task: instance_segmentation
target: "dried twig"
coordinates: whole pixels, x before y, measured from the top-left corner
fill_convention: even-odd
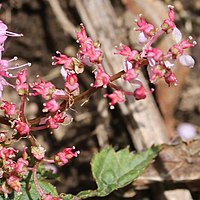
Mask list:
[[[63,11],[58,0],[45,0],[48,1],[52,9],[52,10],[54,13],[62,29],[63,29],[65,34],[69,34],[75,39],[76,39],[76,35],[74,30],[76,30],[76,27],[72,24]]]

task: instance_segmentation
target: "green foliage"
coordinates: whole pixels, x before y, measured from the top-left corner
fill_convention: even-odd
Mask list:
[[[135,180],[145,169],[149,165],[153,158],[158,154],[159,148],[154,146],[149,149],[138,154],[134,154],[127,149],[125,149],[115,152],[113,148],[108,148],[104,149],[99,153],[95,155],[92,161],[92,172],[98,186],[97,191],[97,196],[105,196],[109,194],[113,191],[123,187],[129,184]]]
[[[91,197],[97,196],[102,197],[108,195],[112,192],[129,184],[134,181],[137,177],[143,173],[145,169],[151,162],[156,156],[160,149],[161,148],[157,146],[153,146],[145,151],[135,154],[131,152],[127,149],[116,151],[111,147],[103,149],[102,151],[96,154],[93,158],[91,163],[92,171],[93,176],[97,184],[97,190],[88,190],[82,191],[75,196],[70,194],[61,194],[63,200],[67,200],[84,199]],[[39,200],[40,198],[35,186],[32,176],[28,176],[25,182],[21,182],[21,194],[18,196],[15,192],[13,195],[9,196],[9,200]],[[53,185],[45,181],[44,180],[44,175],[46,175],[42,166],[39,169],[39,184],[42,189],[45,193],[50,194],[54,196],[58,196],[56,189]],[[4,196],[0,196],[0,200],[5,200]]]
[[[85,199],[91,197],[98,196],[102,197],[108,195],[113,191],[123,187],[129,184],[134,181],[137,177],[143,173],[146,168],[152,161],[157,155],[161,148],[157,146],[153,146],[145,151],[135,154],[126,149],[121,150],[116,152],[113,148],[109,147],[104,149],[100,152],[95,155],[91,163],[93,176],[97,184],[97,190],[90,190],[82,191],[75,196],[66,196],[65,200],[73,200],[77,197],[81,199]]]

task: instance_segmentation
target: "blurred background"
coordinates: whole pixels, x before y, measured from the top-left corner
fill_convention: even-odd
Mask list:
[[[183,39],[191,35],[198,44],[189,52],[194,58],[196,62],[195,67],[191,70],[178,65],[174,69],[180,84],[176,87],[168,87],[164,82],[160,81],[154,86],[148,83],[145,69],[143,73],[143,78],[146,82],[146,87],[156,87],[156,92],[145,100],[138,102],[131,98],[127,99],[127,102],[118,106],[113,110],[109,110],[108,101],[102,96],[105,91],[99,91],[88,100],[83,106],[77,104],[74,110],[69,110],[69,114],[73,117],[73,122],[56,130],[47,130],[34,133],[43,146],[48,150],[48,157],[65,147],[76,146],[81,152],[79,157],[60,169],[61,180],[55,181],[59,192],[71,193],[75,194],[83,189],[92,189],[96,187],[90,171],[90,162],[93,154],[107,145],[111,145],[118,149],[129,146],[132,151],[139,151],[154,144],[169,143],[181,135],[182,139],[187,139],[193,136],[198,139],[200,127],[200,83],[199,74],[200,56],[199,52],[200,34],[200,0],[194,0],[94,0],[3,0],[0,17],[8,26],[10,31],[24,34],[24,38],[9,38],[5,48],[4,58],[9,59],[15,56],[19,58],[18,63],[32,62],[32,66],[28,71],[30,83],[36,80],[36,75],[40,75],[46,81],[51,81],[60,89],[63,85],[63,81],[60,75],[60,68],[51,65],[51,58],[57,50],[75,58],[78,47],[75,36],[75,31],[79,30],[79,24],[83,22],[89,35],[100,42],[105,53],[105,69],[110,75],[121,70],[123,65],[123,58],[114,56],[115,46],[121,43],[128,45],[133,49],[141,49],[137,42],[137,34],[133,29],[135,25],[134,20],[138,18],[138,14],[142,13],[146,20],[154,24],[158,27],[167,16],[169,3],[175,7],[177,27],[183,32]],[[138,199],[147,200],[164,199],[165,197],[158,195],[159,191],[163,191],[163,185],[157,188],[157,182],[137,190],[131,186],[113,193],[104,199]],[[29,119],[33,118],[41,114],[42,99],[36,97],[27,102],[27,115]],[[87,90],[94,79],[91,70],[87,68],[84,73],[79,76],[81,91]],[[166,51],[174,43],[170,39],[160,38],[155,45]],[[4,99],[15,102],[19,100],[12,88],[7,88],[4,94]],[[195,199],[200,199],[198,189],[190,190],[190,195]],[[111,92],[108,88],[107,92]]]

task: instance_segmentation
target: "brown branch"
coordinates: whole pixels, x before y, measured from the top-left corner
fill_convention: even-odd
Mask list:
[[[89,98],[89,97],[103,87],[95,88],[92,87],[87,90],[83,92],[79,95],[75,97],[74,96],[73,103],[68,105],[67,104],[68,100],[65,100],[61,103],[60,108],[61,112],[79,103],[80,105],[80,102]],[[32,127],[37,127],[39,124],[42,118],[45,118],[51,115],[53,115],[56,113],[48,113],[44,115],[36,118],[27,120],[29,125]],[[110,77],[110,82],[112,82],[122,77],[125,73],[123,70],[119,72]],[[10,119],[6,117],[0,115],[0,124],[4,124],[10,126],[11,126],[10,120],[12,121],[14,119]],[[145,59],[144,61],[140,63],[140,67],[141,67],[147,64],[147,62]],[[40,129],[39,126],[38,129]]]

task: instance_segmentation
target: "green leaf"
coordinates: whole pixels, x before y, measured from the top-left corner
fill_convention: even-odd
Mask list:
[[[34,182],[30,182],[30,186],[28,188],[30,188],[31,189],[27,189],[27,185],[26,185],[24,181],[21,185],[21,193],[17,195],[15,191],[13,194],[9,195],[9,200],[39,200],[41,199],[39,195],[35,186]],[[42,189],[45,193],[50,194],[56,197],[58,194],[55,187],[51,184],[47,182],[43,181],[39,181],[39,184]],[[0,196],[0,200],[8,200],[3,197],[3,196],[4,195]]]
[[[121,188],[129,184],[135,180],[145,169],[156,156],[160,149],[158,146],[154,146],[149,149],[138,154],[134,154],[126,149],[121,150],[117,152],[111,147],[104,149],[99,153],[96,154],[92,160],[92,172],[98,186],[97,191],[97,196],[105,196],[109,194],[113,191],[117,189]]]

